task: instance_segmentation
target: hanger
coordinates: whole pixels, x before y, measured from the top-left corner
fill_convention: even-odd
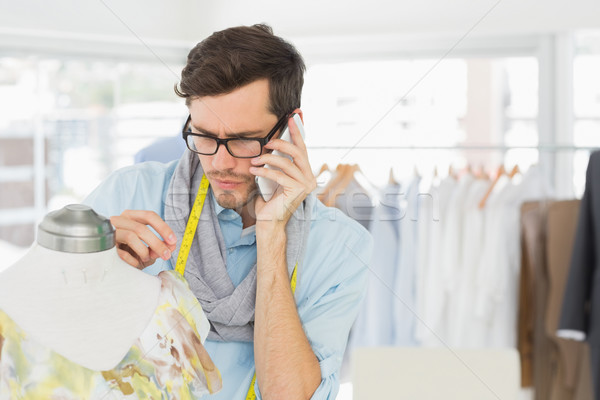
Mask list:
[[[508,175],[511,179],[515,177],[517,174],[521,174],[521,172],[517,164],[516,164]]]
[[[320,201],[329,206],[330,203],[329,198],[333,189],[339,184],[343,178],[348,166],[347,164],[338,164],[332,177],[325,186],[320,194],[317,195]]]
[[[330,171],[330,170],[327,164],[325,162],[320,168],[318,174],[317,172],[317,177],[321,175],[322,173],[326,171]]]
[[[377,192],[378,188],[374,185],[362,171],[359,164],[353,165],[354,169],[352,176],[354,180],[362,189],[366,194],[369,194],[369,197],[372,197],[372,194]]]
[[[498,168],[497,173],[495,178],[492,182],[487,191],[481,200],[479,204],[479,209],[481,209],[485,208],[486,203],[494,189],[494,188],[499,180],[500,180],[501,176],[506,175],[506,172],[503,165],[502,165]]]
[[[481,164],[478,170],[478,174],[477,178],[483,180],[487,180],[487,181],[491,180],[491,176],[490,175],[483,164]]]
[[[487,179],[487,174],[485,170],[485,168],[483,164],[480,164],[478,168],[477,174],[477,178],[483,180]]]
[[[464,168],[465,169],[460,170],[457,172],[455,172],[454,177],[459,180],[468,175],[474,176],[473,168],[471,164],[469,163],[468,162]]]
[[[327,164],[323,164],[318,172],[315,177],[318,187],[317,197],[320,193],[322,193],[326,184],[332,179],[333,175],[333,174],[330,170]]]
[[[431,180],[431,186],[439,186],[441,179],[439,176],[438,167],[436,166],[434,166],[433,172],[433,176]]]
[[[416,178],[420,178],[421,176],[418,169],[417,165],[415,163],[414,168],[414,177]]]
[[[342,164],[340,170],[340,177],[331,188],[327,193],[327,195],[324,200],[324,204],[330,207],[335,206],[335,201],[338,195],[344,191],[349,184],[354,178],[354,173],[359,170],[358,165],[354,164],[352,165],[346,164]]]
[[[448,176],[451,177],[456,180],[457,178],[456,172],[455,171],[452,165],[450,163],[448,171]]]
[[[393,169],[393,167],[390,167],[388,182],[388,184],[393,185],[399,185],[399,184],[396,180],[394,176]]]
[[[372,198],[377,191],[377,189],[362,171],[358,164],[354,164],[350,165],[343,165],[340,174],[340,179],[332,185],[326,196],[323,200],[324,204],[331,207],[335,206],[337,196],[344,192],[350,183],[354,181],[369,198]]]
[[[341,179],[341,172],[343,164],[338,164],[336,167],[335,171],[333,173],[332,177],[323,188],[321,192],[317,194],[318,199],[324,203],[325,203],[329,192],[331,189],[335,184],[335,183]]]

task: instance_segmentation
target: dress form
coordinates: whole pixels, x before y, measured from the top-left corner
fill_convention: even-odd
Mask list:
[[[111,369],[120,361],[151,320],[158,305],[161,283],[159,278],[148,275],[128,265],[118,257],[114,243],[114,231],[107,219],[96,214],[88,206],[72,205],[48,215],[39,228],[37,241],[22,258],[0,274],[0,308],[34,340],[70,360],[87,368],[98,371]]]

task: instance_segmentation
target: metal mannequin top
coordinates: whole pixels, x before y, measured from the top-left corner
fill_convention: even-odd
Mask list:
[[[37,243],[46,248],[57,251],[71,253],[90,253],[104,251],[112,248],[115,244],[114,230],[108,218],[98,214],[88,206],[80,204],[70,204],[61,209],[48,213],[38,227],[37,236]]]

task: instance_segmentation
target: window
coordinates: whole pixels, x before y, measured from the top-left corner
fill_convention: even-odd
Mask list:
[[[428,175],[435,167],[446,171],[449,165],[459,168],[469,165],[494,170],[502,163],[511,168],[517,163],[523,171],[538,161],[539,155],[537,149],[516,149],[505,152],[494,150],[410,150],[411,146],[440,147],[489,145],[508,146],[536,146],[538,142],[538,63],[536,57],[499,57],[495,58],[460,58],[439,60],[429,59],[361,62],[315,65],[308,69],[302,107],[307,115],[307,144],[311,149],[311,164],[317,171],[322,164],[359,163],[362,171],[378,185],[386,182],[391,166],[398,176],[413,172],[415,168]]]
[[[574,113],[573,144],[577,147],[600,147],[600,81],[597,77],[600,66],[600,32],[589,32],[576,35],[576,51],[573,63],[573,103]],[[575,192],[579,197],[583,194],[585,183],[585,174],[590,154],[590,150],[577,150],[574,156],[574,180]]]
[[[174,94],[173,85],[179,80],[175,71],[180,71],[181,66],[166,67],[160,63],[136,63],[98,60],[27,57],[0,57],[0,194],[0,238],[19,245],[29,245],[33,240],[35,223],[50,209],[55,209],[72,202],[79,202],[111,172],[120,167],[131,164],[135,153],[158,138],[177,135],[187,114],[183,101]]]

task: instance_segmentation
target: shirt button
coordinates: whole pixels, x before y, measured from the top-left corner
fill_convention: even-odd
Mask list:
[[[229,249],[228,250],[228,254],[232,254],[233,253],[233,249],[231,248]]]

